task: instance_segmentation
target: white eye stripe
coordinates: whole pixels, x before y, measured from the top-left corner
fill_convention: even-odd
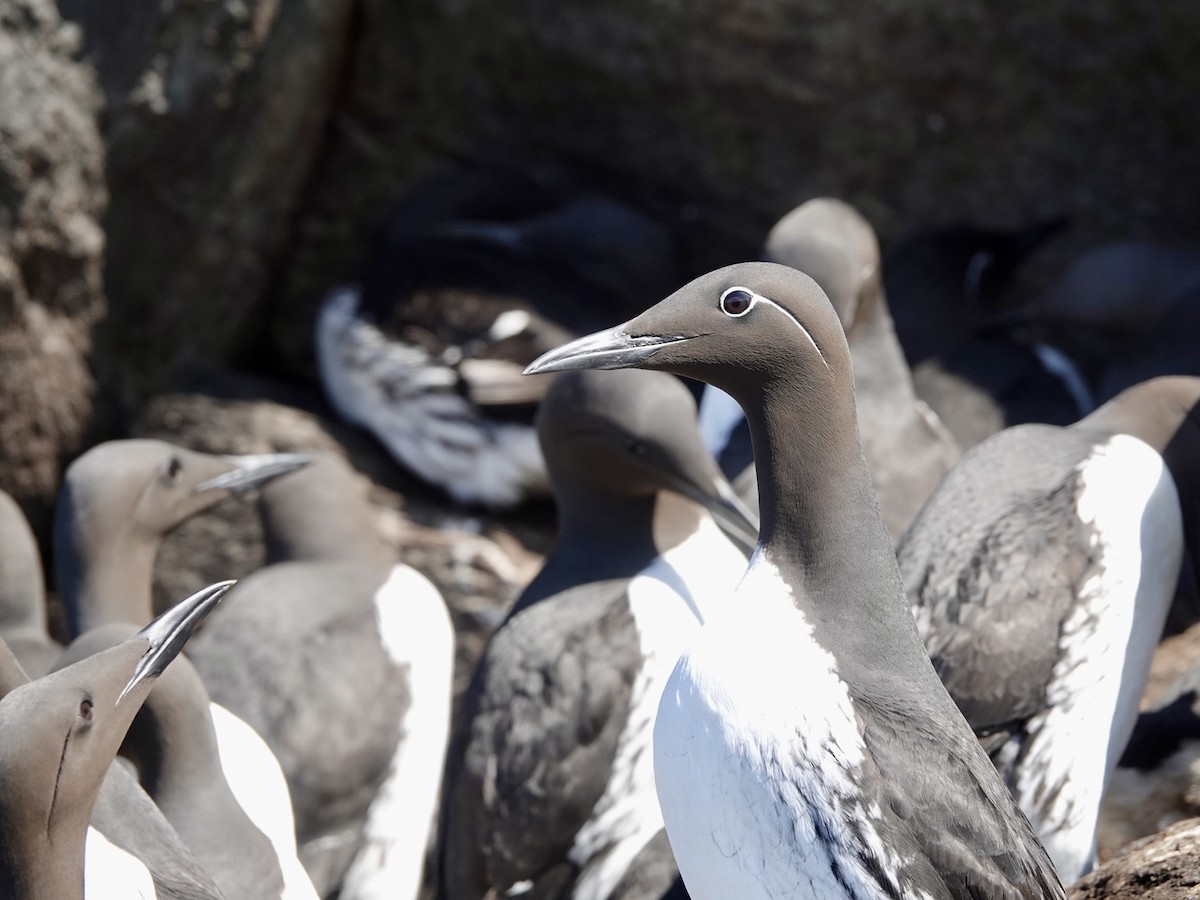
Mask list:
[[[806,327],[786,309],[774,301],[744,287],[734,286],[723,292],[720,299],[722,312],[732,318],[739,318],[748,314],[760,301],[784,314],[801,332],[817,353],[828,371],[829,365],[816,341]],[[725,310],[724,305],[727,295],[737,291],[744,292],[750,296],[750,302],[746,309],[739,313],[732,313]]]

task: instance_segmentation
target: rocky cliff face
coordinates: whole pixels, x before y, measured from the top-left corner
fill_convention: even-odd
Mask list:
[[[99,220],[105,208],[104,149],[96,123],[98,98],[92,70],[73,61],[80,39],[78,28],[63,25],[51,0],[12,0],[0,6],[0,487],[14,495],[38,528],[46,528],[65,459],[79,451],[92,421],[95,386],[88,364],[92,326],[103,313],[102,266],[104,235]]]
[[[344,53],[351,0],[294,3],[277,0],[211,0],[110,5],[80,0],[62,0],[63,13],[80,24],[84,35],[83,59],[96,70],[105,95],[104,138],[108,153],[107,183],[113,198],[104,224],[108,235],[105,283],[111,311],[100,336],[102,372],[124,401],[135,402],[184,360],[199,358],[230,360],[248,356],[288,245],[290,222],[321,142]]]
[[[693,270],[705,270],[755,251],[771,221],[798,201],[822,192],[839,195],[857,205],[888,242],[915,224],[966,217],[1002,225],[1063,213],[1073,216],[1074,231],[1060,246],[1063,255],[1102,236],[1136,232],[1197,238],[1192,208],[1198,187],[1191,155],[1200,138],[1200,121],[1188,113],[1200,82],[1187,43],[1200,25],[1200,6],[1107,3],[869,0],[851,5],[820,0],[607,0],[601,4],[547,0],[362,0],[349,80],[308,200],[299,213],[296,248],[279,292],[281,316],[308,309],[331,278],[361,259],[363,242],[396,192],[445,158],[513,159],[526,168],[553,161],[676,224],[684,236]]]
[[[135,13],[114,11],[83,0],[60,0],[64,11],[85,28],[85,56],[104,85],[110,207],[106,285],[112,311],[105,347],[137,348],[139,366],[115,365],[134,397],[185,357],[267,362],[294,375],[311,376],[310,326],[316,303],[332,282],[353,276],[391,201],[415,180],[451,160],[507,161],[526,170],[562,170],[656,213],[679,230],[697,272],[754,252],[772,219],[805,197],[824,192],[843,196],[864,211],[886,241],[918,223],[966,217],[1005,225],[1062,212],[1074,217],[1074,236],[1059,242],[1062,254],[1104,236],[1135,232],[1199,241],[1191,214],[1197,190],[1191,151],[1200,139],[1200,121],[1189,112],[1200,85],[1189,42],[1200,25],[1200,7],[1191,4],[1011,3],[867,0],[852,7],[826,0],[609,0],[603,3],[563,3],[550,0],[320,0],[204,0],[142,4]]]
[[[1132,844],[1116,857],[1072,886],[1069,892],[1070,900],[1183,900],[1196,897],[1200,889],[1200,819],[1188,819],[1170,827],[1161,833]]]

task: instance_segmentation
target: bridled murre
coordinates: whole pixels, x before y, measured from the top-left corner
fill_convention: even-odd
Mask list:
[[[725,267],[695,280],[646,312],[621,326],[580,339],[542,356],[526,369],[532,373],[584,368],[644,367],[667,370],[711,382],[739,400],[751,424],[760,488],[761,537],[748,570],[723,614],[707,621],[675,666],[659,707],[654,738],[656,784],[670,842],[689,892],[697,900],[776,898],[1037,898],[1065,896],[1051,862],[934,671],[909,612],[892,547],[872,490],[857,433],[850,359],[842,328],[826,297],[808,276],[778,264],[752,263]]]

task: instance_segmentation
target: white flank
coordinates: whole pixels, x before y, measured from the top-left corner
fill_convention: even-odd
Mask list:
[[[260,735],[242,719],[218,703],[210,702],[210,710],[217,737],[220,764],[233,795],[252,823],[268,838],[275,850],[284,882],[281,900],[317,900],[317,893],[297,854],[293,807],[285,776],[277,759]]]
[[[635,857],[663,825],[654,784],[652,741],[654,721],[665,683],[680,654],[705,618],[729,600],[747,561],[707,514],[693,534],[660,556],[633,579],[629,587],[629,598],[644,660],[632,687],[629,717],[619,737],[609,781],[590,818],[577,835],[568,858],[583,869],[572,895],[575,900],[607,900]]]
[[[1135,723],[1153,649],[1157,645],[1175,589],[1182,555],[1182,520],[1175,484],[1157,452],[1135,437],[1119,434],[1097,448],[1080,466],[1082,489],[1078,498],[1078,516],[1093,531],[1092,562],[1075,605],[1062,627],[1058,659],[1047,692],[1047,708],[1028,725],[1030,746],[1017,776],[1015,793],[1022,808],[1037,831],[1065,883],[1071,883],[1091,867],[1101,797]]]
[[[454,369],[431,357],[423,348],[390,340],[374,324],[358,316],[358,288],[344,287],[331,293],[322,306],[316,326],[315,345],[322,384],[328,400],[341,417],[372,432],[386,446],[394,458],[426,480],[443,488],[458,501],[510,507],[530,492],[548,494],[550,485],[533,427],[486,421],[457,388],[458,376]]]
[[[711,385],[704,385],[698,411],[698,426],[704,445],[713,457],[718,457],[728,443],[732,432],[744,418],[744,414],[739,404],[727,393]]]
[[[84,900],[156,900],[157,895],[151,874],[140,860],[109,841],[96,828],[88,827],[85,847],[84,880]]]
[[[419,894],[427,849],[434,834],[450,719],[451,685],[454,656],[454,633],[442,595],[423,575],[408,566],[397,565],[374,597],[381,642],[390,659],[408,676],[411,705],[401,725],[401,739],[385,779],[371,805],[363,830],[363,845],[347,873],[339,894],[339,900],[410,900]]]
[[[814,639],[808,621],[790,602],[790,590],[760,547],[730,603],[701,629],[669,678],[653,732],[656,784],[671,846],[692,900],[764,899],[823,900],[901,896],[896,884],[887,896],[861,864],[856,849],[861,839],[886,867],[893,856],[879,838],[874,823],[879,809],[864,809],[857,797],[856,772],[866,753],[848,691],[835,670],[833,657]],[[830,867],[830,853],[839,859],[841,881]],[[851,820],[857,827],[857,836],[845,827]]]

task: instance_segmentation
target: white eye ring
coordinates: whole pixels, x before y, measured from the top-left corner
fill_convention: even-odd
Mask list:
[[[759,298],[754,292],[744,287],[738,286],[734,286],[724,291],[720,298],[719,305],[722,312],[726,315],[733,318],[738,318],[747,314],[754,306]],[[727,298],[736,293],[744,294],[748,298],[746,307],[738,312],[731,311],[727,306]]]

